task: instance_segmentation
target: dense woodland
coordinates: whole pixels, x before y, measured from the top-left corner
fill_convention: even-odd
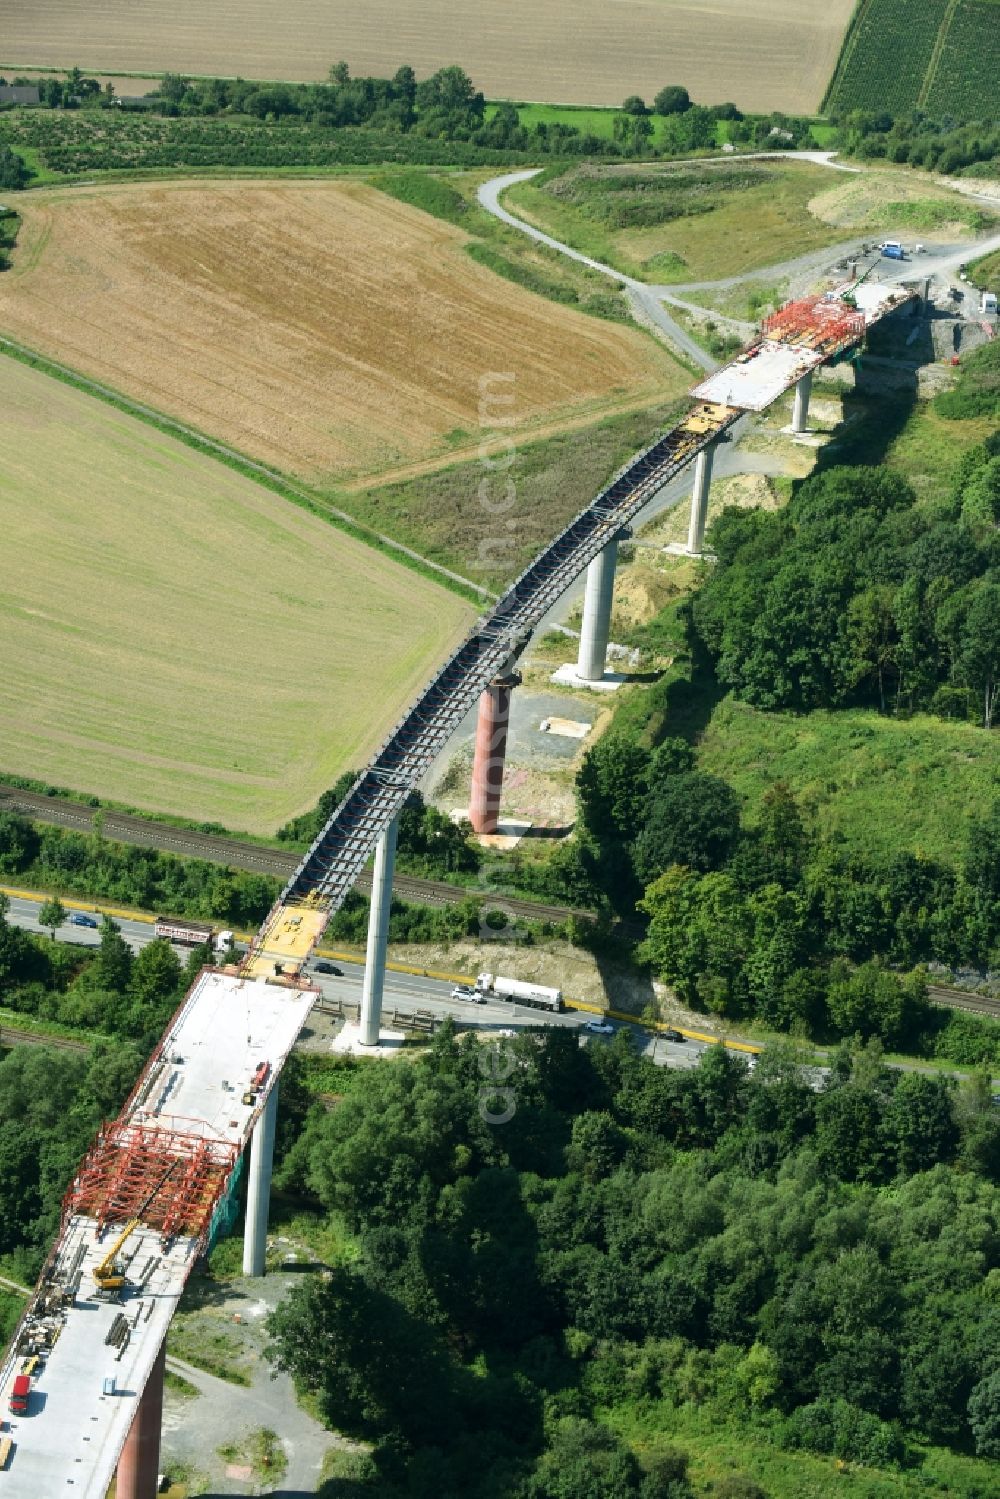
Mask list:
[[[995,1286],[1000,1268],[1000,1112],[991,1107],[986,1078],[958,1090],[949,1079],[887,1072],[876,1050],[844,1049],[820,1083],[778,1049],[750,1074],[744,1061],[716,1048],[691,1072],[658,1068],[632,1052],[627,1036],[583,1049],[562,1030],[521,1038],[499,1053],[456,1041],[447,1029],[417,1064],[370,1069],[334,1112],[312,1111],[281,1163],[281,1184],[334,1217],[349,1237],[344,1258],[294,1291],[271,1320],[275,1360],[315,1393],[331,1425],[374,1442],[374,1451],[326,1493],[590,1499],[691,1495],[684,1436],[736,1430],[743,1467],[706,1491],[739,1499],[806,1490],[767,1483],[774,1451],[823,1454],[850,1466],[911,1472],[925,1490],[987,1496],[991,1476],[971,1463],[945,1477],[950,1459],[924,1444],[1000,1457],[1000,1325]],[[872,1472],[857,1494],[889,1494]]]

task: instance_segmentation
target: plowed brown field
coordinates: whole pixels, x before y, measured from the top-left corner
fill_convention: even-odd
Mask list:
[[[359,183],[239,183],[138,184],[26,194],[18,207],[24,218],[12,270],[0,277],[0,331],[283,470],[320,480],[342,480],[424,460],[473,453],[479,440],[481,380],[493,374],[511,376],[520,436],[578,421],[582,415],[651,402],[678,387],[679,366],[639,332],[560,307],[503,280],[466,256],[464,233]]]
[[[345,58],[355,72],[386,76],[408,62],[423,76],[452,61],[464,66],[491,98],[614,105],[635,92],[650,96],[666,83],[683,83],[700,102],[715,103],[730,99],[746,110],[815,111],[832,74],[854,0],[608,0],[506,0],[490,7],[481,0],[327,0],[179,0],[166,7],[158,0],[7,0],[0,46],[3,63],[188,73],[307,80],[323,77],[331,63]]]

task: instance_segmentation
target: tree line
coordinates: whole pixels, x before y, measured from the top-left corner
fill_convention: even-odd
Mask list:
[[[901,1470],[935,1491],[928,1442],[1000,1456],[1000,1322],[990,1289],[1000,1267],[1000,1119],[984,1077],[960,1093],[948,1079],[887,1072],[874,1049],[843,1048],[821,1081],[780,1050],[762,1057],[755,1072],[721,1047],[708,1050],[695,1070],[660,1069],[633,1051],[628,1035],[581,1049],[574,1035],[553,1030],[519,1038],[497,1058],[445,1031],[413,1067],[372,1068],[332,1113],[313,1108],[283,1155],[277,1180],[334,1221],[351,1249],[294,1291],[269,1320],[272,1359],[311,1389],[331,1426],[375,1444],[339,1493],[377,1493],[391,1499],[440,1492],[500,1499],[690,1499],[689,1455],[674,1433],[695,1412],[735,1437],[746,1470],[709,1491],[749,1499],[802,1491],[754,1482],[771,1449],[831,1454],[850,1464]]]

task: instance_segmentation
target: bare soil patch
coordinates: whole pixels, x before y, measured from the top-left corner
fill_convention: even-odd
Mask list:
[[[176,0],[168,9],[151,0],[13,0],[4,9],[3,61],[47,66],[142,70],[309,80],[324,76],[330,64],[343,57],[357,73],[388,75],[407,62],[423,76],[452,61],[464,66],[491,98],[616,105],[632,92],[651,96],[668,81],[682,83],[703,103],[731,99],[744,109],[807,112],[817,109],[834,68],[854,0],[804,5],[795,0],[614,0],[510,0],[489,9],[476,0],[288,0],[278,7],[265,0]]]
[[[442,461],[477,451],[481,434],[483,381],[494,380],[486,426],[496,428],[497,396],[514,392],[521,434],[656,399],[672,360],[640,333],[553,304],[493,274],[465,255],[465,233],[358,182],[139,183],[25,194],[22,226],[12,268],[0,280],[0,328],[26,343],[284,471],[320,482],[338,482],[438,456]]]

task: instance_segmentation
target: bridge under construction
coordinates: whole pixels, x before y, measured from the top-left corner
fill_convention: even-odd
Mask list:
[[[532,562],[445,663],[394,728],[297,866],[239,966],[202,971],[182,1003],[117,1120],[105,1126],[78,1169],[64,1201],[61,1230],[0,1367],[4,1400],[16,1375],[31,1374],[27,1411],[10,1418],[11,1453],[0,1481],[6,1499],[49,1499],[73,1489],[74,1499],[104,1499],[117,1469],[117,1499],[150,1499],[156,1493],[166,1331],[195,1260],[230,1225],[243,1161],[248,1157],[244,1271],[263,1274],[278,1076],[318,994],[302,975],[311,951],[375,850],[368,949],[361,1015],[361,1043],[377,1046],[398,813],[470,710],[480,703],[470,816],[477,832],[496,829],[502,787],[507,715],[519,655],[553,603],[588,569],[578,673],[580,682],[599,682],[604,672],[618,539],[660,488],[689,464],[696,464],[688,552],[702,554],[713,451],[745,412],[763,410],[794,386],[793,430],[805,431],[813,370],[856,349],[871,326],[913,298],[913,292],[858,285],[788,305],[766,321],[755,343],[692,391],[696,403],[676,425],[630,462]]]

